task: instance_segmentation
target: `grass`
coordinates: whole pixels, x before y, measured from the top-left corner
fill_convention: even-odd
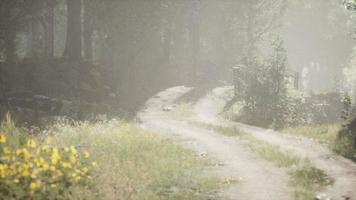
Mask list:
[[[192,104],[190,103],[179,103],[170,113],[170,117],[175,120],[185,120],[192,117],[193,115]]]
[[[60,123],[53,125],[36,137],[38,141],[40,141],[51,138],[53,145],[60,147],[69,146],[73,145],[81,151],[89,151],[92,159],[98,163],[98,168],[93,175],[93,183],[90,190],[85,191],[94,199],[106,199],[165,200],[180,200],[187,199],[196,200],[219,199],[218,192],[220,188],[220,179],[209,173],[204,170],[207,162],[196,157],[194,153],[175,144],[169,140],[160,138],[155,135],[143,130],[137,125],[114,120],[110,122],[92,123],[78,123],[74,125],[70,125],[67,123]],[[24,130],[6,125],[2,127],[0,131],[5,132],[10,135],[14,132],[17,134],[22,131],[25,136]]]
[[[294,187],[295,191],[295,195],[296,199],[301,200],[313,200],[315,197],[315,193],[319,190],[329,185],[333,182],[331,178],[329,178],[325,172],[313,166],[310,160],[301,158],[302,157],[297,156],[291,152],[282,151],[279,146],[273,145],[263,141],[257,139],[249,135],[244,135],[243,138],[248,141],[247,145],[250,149],[258,154],[262,158],[266,160],[275,163],[279,167],[286,168],[290,177],[290,185]]]
[[[352,149],[352,143],[350,139],[346,138],[338,138],[338,134],[343,127],[339,124],[329,124],[325,125],[319,125],[301,126],[289,127],[281,130],[281,132],[292,135],[301,136],[312,139],[320,143],[326,145],[330,149],[339,154],[345,157],[356,161],[356,150]]]
[[[341,125],[339,124],[333,124],[329,125],[316,125],[288,127],[281,130],[281,132],[293,135],[306,137],[315,140],[320,143],[325,144],[330,146],[331,145],[337,140],[337,136],[340,129],[341,129]]]
[[[333,183],[332,179],[329,178],[325,172],[313,166],[311,162],[307,159],[304,159],[296,155],[291,152],[287,152],[280,149],[280,147],[255,138],[249,134],[242,131],[237,127],[233,126],[229,127],[225,126],[216,126],[209,124],[200,123],[196,123],[196,125],[203,126],[214,130],[226,136],[234,137],[238,137],[244,141],[246,146],[265,160],[270,161],[274,163],[279,167],[286,168],[290,177],[290,185],[294,187],[295,193],[295,198],[298,200],[313,200],[317,191]]]

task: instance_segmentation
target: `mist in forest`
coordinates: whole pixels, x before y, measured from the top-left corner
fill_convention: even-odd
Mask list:
[[[353,13],[346,9],[342,1],[313,1],[273,0],[238,1],[194,0],[176,1],[172,0],[160,1],[156,0],[144,1],[106,1],[84,0],[66,1],[62,0],[50,1],[41,0],[25,1],[2,0],[1,5],[1,32],[0,43],[3,93],[16,93],[27,92],[69,100],[78,99],[82,94],[88,100],[98,103],[104,102],[112,97],[118,107],[130,113],[135,112],[145,100],[159,90],[176,85],[208,85],[231,84],[233,67],[242,66],[259,69],[257,65],[272,56],[277,45],[285,50],[284,55],[287,59],[285,69],[291,74],[298,74],[299,80],[298,89],[308,92],[323,92],[348,89],[353,90],[352,63],[354,52],[354,23]]]
[[[45,200],[49,199],[168,200],[352,200],[356,197],[356,0],[0,0],[0,200]]]

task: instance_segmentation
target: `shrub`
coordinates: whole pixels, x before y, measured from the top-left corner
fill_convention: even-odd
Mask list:
[[[244,104],[241,115],[244,116],[244,121],[248,123],[265,127],[272,126],[276,128],[282,127],[284,125],[287,112],[287,59],[285,50],[282,42],[277,42],[274,47],[274,54],[269,59],[261,61],[255,59],[247,63],[247,67],[243,69],[244,75],[240,77],[243,91],[239,91],[241,95]]]
[[[89,167],[89,152],[84,152],[80,153],[74,146],[69,147],[59,148],[50,146],[50,140],[43,145],[38,145],[36,141],[32,139],[28,139],[25,145],[20,147],[14,147],[7,143],[7,137],[3,132],[0,136],[0,196],[5,199],[18,199],[22,200],[37,199],[67,199],[77,195],[74,187],[81,186],[84,188],[88,186],[91,178],[90,173],[95,164]]]

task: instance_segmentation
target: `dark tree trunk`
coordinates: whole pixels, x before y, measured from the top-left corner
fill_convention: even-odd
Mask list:
[[[48,58],[51,59],[54,57],[54,3],[52,0],[48,0],[50,1],[47,1],[47,36],[46,40],[47,39],[46,43],[47,51]]]
[[[16,33],[14,31],[8,30],[7,32],[6,30],[5,41],[5,50],[6,62],[9,63],[13,63],[15,62],[17,57],[16,52]]]
[[[82,5],[81,0],[66,0],[67,8],[67,31],[65,49],[63,55],[63,56],[71,60],[78,61],[80,61],[82,56],[82,21],[81,17]]]
[[[84,49],[84,56],[86,60],[91,61],[93,60],[93,37],[92,39],[93,33],[93,23],[91,15],[91,7],[89,4],[88,0],[84,0],[84,19],[83,24],[84,32],[83,30]]]

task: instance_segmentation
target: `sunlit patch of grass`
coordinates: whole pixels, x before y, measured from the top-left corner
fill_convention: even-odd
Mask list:
[[[246,147],[250,149],[258,155],[265,160],[270,161],[274,163],[279,167],[286,168],[290,177],[290,185],[294,187],[295,191],[295,195],[296,199],[305,200],[313,200],[317,191],[333,183],[332,179],[323,171],[313,166],[309,159],[304,159],[292,153],[281,150],[279,146],[270,144],[270,143],[258,139],[245,132],[241,131],[238,127],[234,126],[229,127],[227,126],[215,126],[210,124],[198,123],[194,124],[204,127],[209,128],[218,132],[226,136],[234,136],[238,137],[245,142]]]
[[[313,125],[305,126],[289,127],[282,130],[283,133],[309,138],[327,146],[328,148],[341,155],[347,158],[349,158],[355,161],[356,159],[356,151],[352,147],[352,139],[344,138],[338,138],[338,134],[342,128],[341,124],[328,124],[324,125]]]
[[[177,120],[185,120],[191,118],[193,115],[193,111],[192,104],[190,103],[180,103],[174,108],[173,109],[170,113],[171,118]]]
[[[244,134],[238,127],[234,126],[218,126],[211,124],[206,123],[198,121],[191,121],[191,124],[198,126],[215,131],[220,133],[226,136],[232,137],[237,136],[242,136],[240,135]]]
[[[301,162],[301,158],[289,152],[283,152],[281,151],[279,146],[273,145],[258,139],[257,139],[250,135],[246,134],[245,134],[241,137],[249,142],[245,144],[249,147],[249,148],[255,152],[264,159],[270,161],[274,162],[278,167],[282,167],[287,168],[291,167],[296,166]]]
[[[295,193],[296,199],[305,200],[314,200],[315,198],[315,192],[329,185],[333,184],[333,180],[329,178],[327,174],[324,171],[312,166],[310,162],[308,161],[303,162],[305,163],[300,163],[298,167],[294,169],[289,172],[292,178],[290,182],[290,183],[295,189]]]
[[[279,146],[273,145],[263,141],[257,139],[247,134],[242,137],[248,141],[247,146],[249,147],[261,157],[266,160],[270,161],[274,163],[279,167],[282,167],[288,169],[288,173],[291,177],[290,181],[290,185],[294,187],[295,191],[295,195],[296,199],[305,200],[313,200],[317,191],[333,183],[332,179],[327,175],[324,171],[314,167],[310,160],[301,158],[302,157],[297,156],[291,152],[286,152],[281,150]]]
[[[328,145],[332,145],[337,139],[337,135],[341,128],[341,124],[330,124],[328,125],[312,125],[304,126],[288,127],[284,129],[281,130],[281,132],[293,135],[306,137],[317,141],[320,143]]]
[[[242,111],[243,106],[241,102],[236,102],[230,109],[226,111],[221,113],[220,115],[224,118],[228,120],[235,121],[236,121],[240,118],[241,114],[241,109]]]
[[[5,118],[1,123],[0,121],[0,132],[2,133],[6,133],[7,135],[7,141],[9,145],[15,148],[20,147],[26,142],[28,135],[25,130],[16,126],[14,121],[12,119],[10,114],[8,113]]]
[[[101,170],[93,176],[96,184],[103,199],[168,199],[172,200],[179,199],[218,199],[217,195],[220,185],[220,181],[209,173],[203,173],[206,163],[195,156],[194,153],[175,144],[169,140],[160,138],[143,130],[136,125],[126,123],[117,121],[113,121],[109,123],[102,123],[92,124],[84,123],[76,126],[62,125],[53,128],[56,132],[53,134],[54,142],[58,145],[76,145],[91,152],[92,157],[96,160]]]

